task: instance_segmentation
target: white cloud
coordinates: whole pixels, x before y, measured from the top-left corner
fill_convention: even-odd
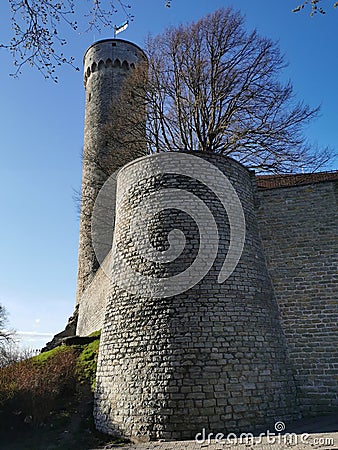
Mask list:
[[[35,337],[33,336],[40,337],[51,337],[55,335],[52,333],[45,333],[33,331],[17,331],[16,335],[17,334],[21,336],[30,336]]]
[[[26,348],[33,349],[40,349],[45,346],[47,342],[51,340],[54,335],[53,333],[44,332],[30,331],[19,331],[15,333],[18,340],[18,344],[21,348],[26,349]]]

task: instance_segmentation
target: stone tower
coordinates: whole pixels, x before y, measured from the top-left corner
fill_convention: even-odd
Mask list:
[[[120,94],[122,85],[127,76],[136,66],[142,62],[146,63],[147,59],[143,51],[136,45],[128,41],[117,39],[105,39],[92,44],[87,50],[84,56],[84,82],[86,93],[86,103],[84,133],[83,166],[82,177],[82,192],[79,247],[78,264],[77,304],[79,304],[83,293],[90,283],[99,265],[96,258],[91,239],[91,219],[95,200],[100,189],[109,176],[133,158],[122,151],[112,150],[111,141],[107,125],[111,120],[111,103]],[[147,151],[145,149],[135,151],[133,157],[144,155]],[[107,156],[110,161],[107,168]]]

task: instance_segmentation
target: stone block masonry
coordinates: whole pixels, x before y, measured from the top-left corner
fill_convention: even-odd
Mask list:
[[[108,256],[101,267],[97,271],[92,281],[83,294],[80,301],[76,333],[79,336],[87,336],[95,331],[101,330],[103,325],[105,312],[109,289],[109,278],[107,275],[108,272],[109,256]]]
[[[337,206],[338,180],[319,183],[259,191],[257,214],[266,260],[273,283],[276,296],[281,312],[283,329],[286,337],[289,356],[294,373],[301,412],[305,415],[313,415],[327,413],[338,409],[338,221]]]
[[[147,204],[147,198],[156,195],[160,197],[168,189],[179,189],[191,192],[206,204],[217,224],[219,235],[217,255],[209,273],[197,284],[184,292],[164,298],[143,294],[121,287],[120,280],[124,278],[124,267],[113,252],[113,269],[99,353],[95,399],[95,421],[98,429],[109,434],[122,434],[136,440],[193,438],[203,428],[211,432],[250,431],[258,427],[272,426],[277,419],[289,420],[297,411],[295,388],[280,321],[279,312],[266,266],[254,210],[252,181],[250,173],[238,163],[222,156],[197,153],[191,168],[191,177],[166,173],[166,165],[161,166],[161,154],[139,159],[123,168],[118,175],[117,204],[114,240],[114,247],[133,270],[151,282],[158,277],[171,277],[188,268],[197,257],[202,238],[195,221],[180,208],[168,209],[152,216],[153,209],[142,208],[149,224],[150,241],[158,250],[168,248],[168,232],[177,228],[185,234],[186,245],[180,256],[174,261],[163,264],[149,262],[139,253],[143,243],[137,241],[137,236],[130,235],[130,224],[138,206]],[[200,157],[217,166],[230,181],[235,189],[243,207],[246,225],[246,238],[241,259],[231,276],[222,285],[217,282],[218,274],[229,248],[230,230],[227,213],[212,190],[194,178],[200,167]]]

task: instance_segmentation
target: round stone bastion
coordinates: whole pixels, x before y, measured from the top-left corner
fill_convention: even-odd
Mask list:
[[[192,439],[204,429],[207,434],[249,432],[260,429],[275,431],[273,426],[277,420],[291,420],[296,410],[295,389],[276,302],[264,257],[255,214],[254,199],[255,190],[252,173],[233,159],[220,155],[203,152],[171,152],[142,157],[124,166],[117,176],[115,223],[110,274],[110,287],[99,351],[94,410],[96,426],[101,432],[128,437],[135,441],[163,439]]]

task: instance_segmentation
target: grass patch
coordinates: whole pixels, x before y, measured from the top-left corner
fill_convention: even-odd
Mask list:
[[[101,334],[101,330],[97,330],[99,331],[95,331],[90,334],[89,337],[96,337],[100,338]]]
[[[63,346],[60,346],[53,349],[43,353],[37,355],[29,359],[33,362],[37,364],[41,364],[45,363],[56,355],[60,354],[60,353],[64,352],[67,347]]]
[[[95,388],[95,378],[96,374],[97,360],[99,348],[99,337],[98,339],[86,345],[81,352],[77,359],[77,368],[76,372],[78,381],[82,383],[89,383],[93,392]]]

